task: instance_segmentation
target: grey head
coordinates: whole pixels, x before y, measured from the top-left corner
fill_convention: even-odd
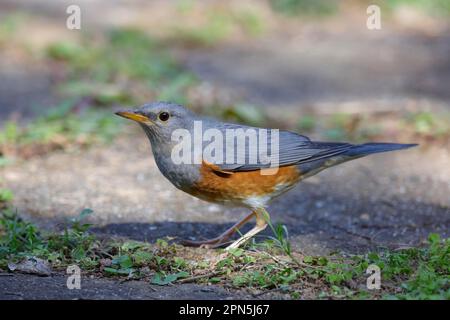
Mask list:
[[[197,117],[194,113],[182,106],[174,103],[164,102],[152,102],[131,110],[124,110],[116,112],[117,115],[133,120],[139,123],[148,136],[152,143],[170,143],[172,132],[177,129],[185,129],[190,131],[193,126],[194,121]]]
[[[151,143],[155,161],[163,175],[171,181],[178,188],[183,189],[188,186],[198,178],[198,171],[191,165],[176,165],[171,162],[171,154],[174,146],[178,143],[172,139],[173,132],[178,129],[183,129],[192,133],[194,125],[194,121],[202,119],[201,118],[183,106],[174,103],[166,102],[151,102],[130,110],[124,110],[116,112],[117,115],[136,121],[143,128]]]

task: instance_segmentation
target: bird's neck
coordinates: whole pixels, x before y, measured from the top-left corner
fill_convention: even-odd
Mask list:
[[[189,164],[183,163],[179,164],[175,164],[172,159],[172,151],[173,145],[170,143],[160,143],[153,140],[154,138],[150,140],[155,161],[159,169],[164,176],[176,187],[184,191],[187,191],[191,189],[193,182],[199,179],[199,172],[196,164]]]

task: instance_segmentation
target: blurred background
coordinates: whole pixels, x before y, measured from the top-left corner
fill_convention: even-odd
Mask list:
[[[388,141],[421,144],[416,150],[374,157],[333,169],[297,189],[271,207],[275,219],[287,224],[295,241],[306,250],[314,252],[340,248],[357,251],[368,246],[421,242],[430,231],[448,235],[450,210],[449,195],[450,79],[450,0],[333,1],[315,0],[201,1],[187,0],[157,1],[80,0],[76,1],[26,0],[0,0],[0,185],[3,199],[10,200],[21,214],[46,225],[55,225],[62,217],[73,216],[86,206],[95,210],[92,220],[104,227],[102,231],[148,240],[167,235],[190,236],[212,236],[242,215],[242,211],[202,203],[174,189],[158,172],[151,157],[147,141],[137,127],[115,117],[111,111],[120,106],[132,106],[155,100],[167,100],[183,104],[198,112],[242,123],[294,130],[318,139],[333,141]],[[81,30],[66,29],[67,7],[76,3],[81,9]],[[369,16],[366,11],[370,3],[381,7],[381,30],[369,30],[365,24]]]
[[[0,33],[1,65],[0,106],[2,123],[34,118],[61,104],[76,110],[123,105],[133,105],[154,100],[169,100],[188,105],[194,109],[226,118],[257,124],[271,124],[319,134],[331,139],[368,139],[386,135],[393,139],[400,135],[418,135],[424,139],[448,138],[448,114],[450,71],[449,0],[426,1],[317,1],[301,0],[233,1],[228,2],[183,0],[165,1],[77,1],[81,11],[81,30],[68,30],[66,25],[68,1],[14,1],[2,0],[0,4]],[[369,30],[366,26],[368,4],[374,3],[381,7],[381,30]]]

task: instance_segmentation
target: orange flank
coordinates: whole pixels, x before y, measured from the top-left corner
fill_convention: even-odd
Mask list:
[[[259,170],[240,172],[223,171],[216,165],[203,161],[200,170],[200,178],[188,192],[204,200],[215,202],[239,202],[250,197],[267,196],[288,189],[301,179],[301,175],[296,165],[291,166],[281,167],[273,174],[269,175],[265,175]],[[270,169],[261,169],[264,170],[272,170]]]

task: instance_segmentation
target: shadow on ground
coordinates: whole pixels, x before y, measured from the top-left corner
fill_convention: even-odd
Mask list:
[[[318,207],[307,214],[301,214],[294,212],[287,213],[281,218],[276,212],[273,216],[277,218],[277,222],[286,225],[289,237],[293,240],[294,248],[307,254],[328,253],[338,251],[350,253],[365,253],[369,250],[381,250],[385,248],[395,249],[396,248],[421,245],[430,233],[438,233],[447,238],[450,226],[449,208],[425,203],[415,210],[423,213],[409,216],[407,211],[397,211],[394,215],[391,204],[387,203],[381,209],[385,214],[376,215],[370,219],[365,215],[358,215],[359,209],[364,207],[364,203],[354,203],[354,205],[345,212],[335,212],[331,217],[325,217]],[[176,222],[172,221],[162,221],[154,223],[113,223],[91,229],[96,233],[107,236],[117,236],[141,241],[154,242],[158,239],[167,237],[177,243],[184,239],[195,240],[203,240],[216,237],[235,223]],[[274,236],[273,231],[268,228],[256,237],[258,242]],[[343,199],[335,201],[335,206],[343,211],[348,200]],[[404,201],[400,201],[395,205],[401,208],[406,208],[411,204]],[[242,234],[251,228],[252,222],[241,229]],[[233,238],[237,238],[240,234],[236,234]],[[300,209],[295,206],[294,211]]]

